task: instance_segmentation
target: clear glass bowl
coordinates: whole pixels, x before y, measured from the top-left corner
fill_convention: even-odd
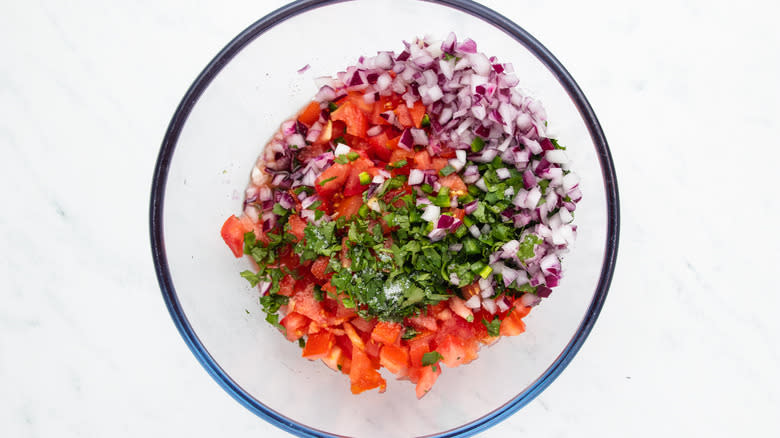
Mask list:
[[[226,391],[252,412],[281,428],[299,436],[468,436],[490,427],[518,410],[546,388],[572,359],[590,331],[603,304],[614,268],[617,249],[619,213],[616,178],[606,141],[590,105],[568,72],[539,42],[515,24],[491,10],[469,1],[376,0],[372,1],[300,1],[281,8],[251,25],[226,46],[196,79],[174,114],[160,151],[152,186],[150,219],[153,258],[163,296],[177,328],[201,364]],[[585,197],[577,207],[578,242],[564,260],[565,275],[558,289],[526,318],[527,332],[480,351],[480,358],[468,365],[444,371],[431,392],[418,401],[410,382],[388,379],[387,393],[373,391],[356,396],[350,393],[348,377],[300,357],[300,348],[264,321],[256,292],[238,274],[249,262],[233,258],[218,234],[225,217],[240,210],[250,171],[263,146],[283,121],[308,102],[317,90],[313,77],[336,74],[362,55],[382,50],[401,51],[401,41],[428,34],[443,39],[450,31],[475,40],[480,51],[514,64],[523,88],[543,102],[551,124],[573,161]],[[308,63],[312,67],[302,75],[296,71]]]

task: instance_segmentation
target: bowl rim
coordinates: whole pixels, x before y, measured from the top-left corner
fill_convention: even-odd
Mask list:
[[[182,338],[203,367],[220,386],[238,402],[263,419],[283,430],[300,437],[334,437],[338,436],[306,426],[271,409],[254,398],[229,377],[209,353],[192,328],[178,299],[169,270],[163,232],[163,208],[168,172],[178,139],[192,109],[205,89],[228,62],[257,37],[281,22],[305,12],[327,5],[357,0],[297,0],[268,14],[252,24],[234,38],[215,56],[193,82],[178,105],[166,131],[156,162],[151,188],[149,224],[152,254],[157,278],[166,306]],[[488,429],[509,417],[531,401],[552,383],[572,360],[589,334],[603,306],[613,275],[617,259],[620,215],[617,179],[609,147],[597,117],[582,91],[569,73],[550,51],[520,26],[492,9],[469,0],[419,0],[459,10],[491,24],[524,46],[551,71],[572,100],[586,124],[596,150],[602,173],[606,197],[607,221],[606,249],[596,290],[583,320],[572,338],[559,356],[533,384],[508,402],[482,417],[460,426],[429,437],[466,437]]]

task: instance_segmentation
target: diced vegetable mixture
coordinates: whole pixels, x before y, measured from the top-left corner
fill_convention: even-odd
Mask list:
[[[581,195],[577,175],[569,170],[566,151],[549,132],[543,106],[515,88],[519,81],[511,65],[479,53],[473,40],[458,42],[452,33],[441,43],[422,38],[405,44],[401,53],[381,52],[372,57],[363,57],[334,78],[320,78],[321,87],[315,97],[296,117],[285,122],[265,148],[251,174],[242,215],[228,217],[220,235],[236,257],[249,256],[255,268],[241,273],[258,292],[267,321],[302,348],[302,356],[311,360],[321,359],[327,366],[349,376],[352,393],[387,388],[380,367],[415,384],[417,397],[427,394],[442,371],[441,363],[451,368],[475,360],[481,345],[525,331],[524,317],[559,284],[561,276],[561,258],[575,238],[574,212]]]

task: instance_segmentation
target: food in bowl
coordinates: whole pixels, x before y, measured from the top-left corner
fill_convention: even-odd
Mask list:
[[[292,119],[286,121],[265,148],[252,171],[242,216],[229,216],[220,233],[236,257],[247,255],[255,267],[240,274],[259,289],[265,319],[302,348],[302,356],[311,360],[321,359],[326,365],[349,376],[353,394],[387,386],[380,368],[415,384],[418,398],[429,392],[444,366],[453,367],[476,360],[480,347],[525,331],[523,319],[561,280],[561,259],[577,236],[572,214],[582,196],[577,175],[569,170],[566,151],[549,132],[546,114],[540,103],[517,89],[519,81],[511,65],[480,53],[472,39],[459,42],[452,33],[441,43],[425,38],[406,43],[400,53],[384,52],[363,58],[333,78],[320,78],[321,86],[313,101]]]

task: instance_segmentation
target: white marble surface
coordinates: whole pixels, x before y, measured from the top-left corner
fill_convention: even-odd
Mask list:
[[[780,40],[775,23],[778,10],[769,2],[617,2],[557,2],[492,0],[483,2],[521,24],[546,45],[573,74],[596,110],[611,146],[617,168],[622,200],[622,229],[619,263],[608,299],[596,327],[575,360],[541,397],[481,437],[533,436],[537,437],[780,436],[780,332],[777,266],[780,259],[775,169],[780,109]],[[0,435],[8,437],[175,436],[289,436],[239,406],[202,369],[177,333],[160,297],[150,256],[147,224],[149,187],[156,154],[171,115],[192,80],[223,45],[248,24],[284,3],[276,1],[216,2],[4,2],[0,7],[0,200],[0,244],[5,259],[0,265]]]

